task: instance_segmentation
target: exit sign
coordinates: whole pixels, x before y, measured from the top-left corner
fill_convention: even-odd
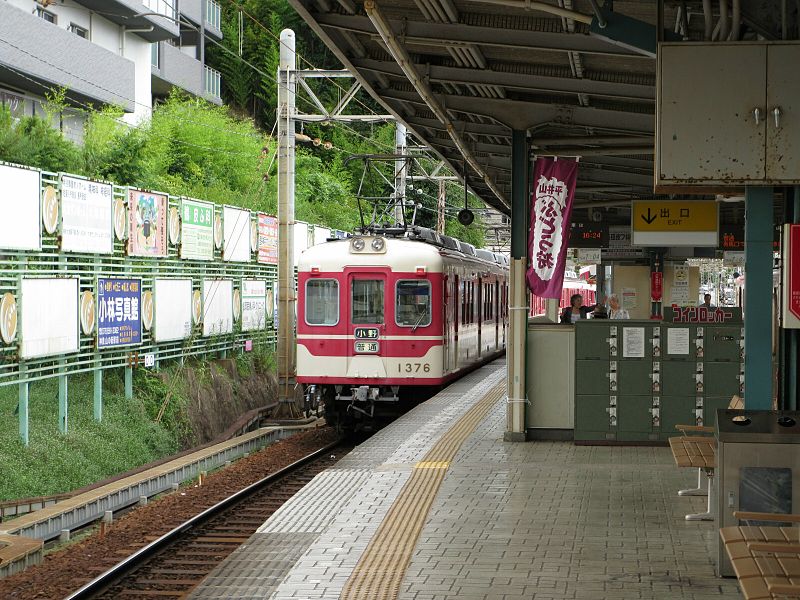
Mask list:
[[[714,201],[686,200],[669,200],[665,201],[633,201],[631,226],[634,246],[716,246],[718,242],[718,204]]]

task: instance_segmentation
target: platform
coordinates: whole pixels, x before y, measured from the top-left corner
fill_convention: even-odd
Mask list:
[[[272,516],[247,543],[231,555],[193,592],[192,599],[336,598],[467,599],[533,598],[538,599],[703,599],[740,597],[736,581],[715,578],[712,559],[717,531],[713,523],[687,523],[682,514],[703,508],[704,498],[679,498],[675,491],[690,484],[691,473],[676,469],[668,447],[591,447],[562,442],[505,443],[505,362],[497,361],[470,374],[369,439],[329,471],[324,472]]]

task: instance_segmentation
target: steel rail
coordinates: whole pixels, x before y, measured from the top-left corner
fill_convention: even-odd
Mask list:
[[[261,488],[276,481],[297,469],[319,458],[342,443],[340,439],[251,484],[196,515],[140,549],[110,569],[101,574],[68,596],[63,600],[87,600],[105,591],[115,584],[126,575],[143,564],[146,560],[162,550],[192,528],[203,523],[211,518],[220,514],[233,505],[256,492]]]

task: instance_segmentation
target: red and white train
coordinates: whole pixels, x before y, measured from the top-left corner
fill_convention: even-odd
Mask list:
[[[349,428],[367,424],[375,417],[396,414],[402,403],[413,402],[421,388],[439,387],[505,351],[508,310],[508,262],[504,256],[485,251],[427,229],[417,228],[408,233],[373,232],[317,245],[303,252],[298,262],[297,381],[305,386],[308,403],[324,402],[327,420]]]

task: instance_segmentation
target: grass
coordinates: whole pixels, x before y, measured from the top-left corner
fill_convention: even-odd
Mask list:
[[[29,400],[30,445],[25,448],[18,436],[17,386],[0,386],[0,472],[0,500],[55,494],[75,489],[176,452],[180,449],[180,438],[187,432],[180,419],[172,418],[161,424],[155,424],[152,412],[163,392],[161,382],[137,373],[134,379],[137,384],[134,400],[125,400],[119,373],[107,372],[104,381],[103,422],[93,420],[93,380],[91,375],[76,375],[69,378],[68,432],[62,435],[58,428],[58,386],[57,378],[31,384]]]

